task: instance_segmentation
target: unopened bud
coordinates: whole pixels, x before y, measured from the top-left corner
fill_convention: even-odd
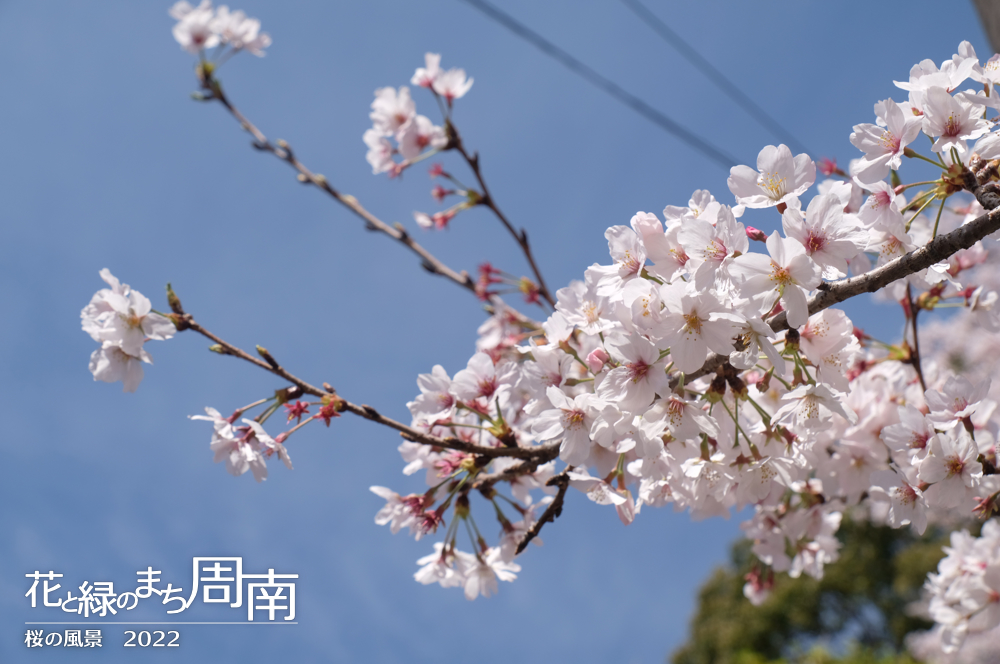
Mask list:
[[[761,393],[765,393],[769,391],[770,387],[771,378],[774,372],[774,367],[772,367],[761,379],[757,381],[756,385],[756,389]]]
[[[257,344],[256,349],[259,355],[273,368],[277,368],[280,366],[267,349]]]
[[[795,329],[790,329],[786,332],[785,339],[785,350],[797,352],[800,346],[800,333]]]
[[[733,376],[727,375],[726,380],[735,397],[738,398],[746,398],[748,394],[748,390],[746,385],[742,379],[738,376]]]
[[[716,403],[722,400],[725,394],[727,382],[725,376],[716,376],[713,380],[708,389],[704,395],[705,399],[711,403]]]
[[[763,231],[752,226],[746,226],[746,233],[749,239],[762,242],[766,242],[767,236]]]
[[[166,288],[168,304],[173,312],[182,316],[185,313],[182,307],[181,302],[172,288],[171,284],[168,282]]]
[[[469,500],[467,494],[460,494],[456,500],[454,509],[455,517],[458,518],[464,518],[468,516],[470,511]]]
[[[596,348],[587,356],[586,361],[587,365],[591,372],[595,374],[600,373],[604,365],[610,358],[608,353],[602,348]]]

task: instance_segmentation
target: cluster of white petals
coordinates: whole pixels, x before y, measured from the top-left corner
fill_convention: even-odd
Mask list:
[[[394,177],[415,160],[444,148],[448,142],[445,129],[436,125],[424,115],[418,115],[408,87],[402,85],[399,89],[384,87],[376,90],[370,117],[374,125],[364,133],[363,139],[368,149],[366,157],[375,174],[388,172]],[[472,85],[472,79],[466,80],[464,71],[459,69],[444,71],[440,69],[440,54],[426,53],[426,67],[417,69],[412,80],[413,84],[430,89],[438,96],[447,100],[449,108],[453,100],[463,96]],[[395,159],[396,154],[404,160],[398,163]]]
[[[290,457],[282,441],[276,440],[267,434],[259,422],[244,418],[241,426],[234,423],[242,412],[238,411],[228,418],[224,418],[215,408],[205,407],[206,415],[188,416],[194,420],[204,420],[213,423],[213,434],[210,446],[216,463],[225,460],[227,472],[238,477],[250,470],[258,483],[267,479],[266,458],[276,453],[289,470],[293,469]]]
[[[177,330],[171,320],[157,313],[152,312],[150,300],[126,284],[122,284],[105,268],[100,271],[100,277],[111,287],[99,290],[81,312],[82,329],[102,346],[91,355],[90,368],[95,380],[110,382],[123,381],[125,392],[134,392],[143,378],[142,363],[152,363],[152,358],[144,348],[144,343],[149,340],[163,340],[171,338]]]
[[[923,532],[927,525],[971,517],[1000,487],[995,475],[997,420],[988,380],[976,384],[950,370],[942,356],[925,353],[921,377],[900,347],[872,344],[841,310],[828,309],[809,315],[807,299],[822,283],[869,271],[961,224],[964,218],[950,209],[936,219],[920,213],[903,218],[910,201],[885,178],[900,168],[907,145],[923,130],[950,162],[967,164],[974,151],[989,154],[993,140],[973,92],[952,94],[963,78],[946,66],[947,87],[926,67],[911,80],[909,102],[883,100],[875,106],[876,124],[856,126],[850,140],[864,152],[844,179],[820,182],[812,199],[801,199],[815,183],[816,166],[807,155],[794,156],[784,145],[764,147],[754,168],[734,167],[729,182],[735,205],[727,205],[704,190],[695,192],[687,206],[666,206],[662,216],[638,211],[628,224],[607,229],[610,264],[591,266],[582,279],[558,291],[556,311],[533,333],[501,309],[481,328],[477,354],[452,379],[440,365],[418,379],[421,394],[409,404],[413,428],[487,447],[556,445],[568,484],[599,504],[612,506],[625,525],[637,519],[644,505],[687,510],[696,519],[752,508],[755,514],[743,525],[759,563],[771,571],[818,576],[838,555],[837,531],[844,512],[862,504],[874,520]],[[372,488],[390,503],[377,520],[421,537],[445,525],[447,509],[480,478],[520,463],[507,459],[476,465],[474,456],[406,441],[400,447],[407,476],[422,471],[429,490],[403,498],[385,488]],[[995,289],[963,280],[988,252],[981,244],[890,286],[887,294],[900,301],[911,287],[940,298],[957,297],[990,329],[1000,329]],[[504,515],[514,505],[517,517],[530,516],[561,467],[551,461],[510,482],[511,495],[498,502],[496,486],[484,495],[498,514],[501,536],[526,529]],[[459,586],[458,527],[448,527],[434,554],[422,560],[418,580]],[[765,237],[740,222],[747,208],[779,207],[783,231],[766,237],[765,252],[751,251],[749,240]],[[713,352],[730,358],[717,372],[691,380]],[[480,567],[493,550],[478,532],[472,542]],[[750,581],[745,592],[757,603],[766,598],[767,584]],[[775,332],[766,321],[785,310],[790,330]],[[468,519],[468,504],[456,510],[452,525]],[[968,220],[983,212],[975,202],[968,209]]]
[[[862,153],[845,172],[823,163],[822,172],[841,176],[817,183],[814,160],[783,145],[763,147],[755,165],[732,167],[728,183],[732,205],[698,189],[686,205],[666,205],[661,216],[643,211],[605,231],[610,257],[556,293],[549,318],[536,324],[497,301],[479,333],[475,354],[453,376],[439,364],[418,378],[419,394],[408,405],[412,421],[399,448],[406,475],[423,478],[422,491],[403,495],[383,486],[370,487],[385,502],[374,521],[418,538],[444,532],[414,576],[419,583],[463,588],[467,599],[490,595],[521,570],[514,557],[562,507],[568,487],[607,507],[627,526],[647,508],[669,505],[698,519],[752,510],[742,527],[758,564],[743,591],[754,604],[765,602],[776,571],[819,578],[839,554],[838,528],[848,511],[896,527],[949,526],[1000,511],[997,392],[991,379],[1000,368],[1000,253],[989,238],[883,288],[886,298],[901,303],[913,339],[895,345],[871,339],[839,309],[809,310],[809,298],[832,282],[871,271],[980,216],[985,210],[974,200],[961,209],[944,203],[966,185],[969,168],[997,180],[1000,160],[1000,135],[986,109],[1000,110],[1000,55],[982,65],[967,41],[949,61],[917,63],[899,86],[909,97],[876,102],[874,123],[855,124],[849,140]],[[927,608],[945,652],[958,650],[967,636],[1000,626],[1000,525],[991,519],[978,537],[956,531],[939,568],[927,581]],[[438,150],[460,145],[451,118],[452,104],[473,85],[462,69],[441,70],[439,55],[428,53],[410,83],[433,92],[444,114],[444,128],[417,113],[408,87],[377,89],[364,139],[373,171],[393,174]],[[322,407],[306,421],[336,418],[344,404],[329,387],[319,403],[294,402],[288,389],[224,417],[211,408],[197,418],[213,422],[212,451],[231,473],[266,477],[266,457],[276,453],[291,468],[284,442],[313,406]],[[95,378],[139,384],[144,341],[172,336],[173,322],[150,311],[149,301],[102,270],[108,284],[83,311],[83,327],[102,346],[91,359]],[[221,44],[258,53],[269,42],[256,21],[205,1],[196,8],[180,1],[172,10],[178,42],[194,54]],[[904,156],[936,164],[940,180],[900,184]],[[948,305],[961,312],[923,327],[923,354],[917,344],[916,314]],[[260,425],[283,404],[295,428],[272,439]],[[749,215],[766,215],[782,229],[767,235],[741,221]],[[920,132],[930,138],[933,159],[913,150]],[[444,226],[460,205],[440,217],[417,217],[420,224]],[[256,419],[240,419],[246,409],[273,401]],[[467,535],[469,552],[458,549]]]
[[[210,0],[204,0],[195,8],[185,0],[179,0],[169,11],[170,16],[178,21],[173,30],[174,37],[184,50],[196,55],[202,54],[206,50],[222,45],[228,46],[235,51],[245,50],[259,57],[265,56],[264,49],[271,45],[271,37],[266,33],[260,32],[260,20],[247,17],[243,11],[231,11],[224,5],[214,9]]]

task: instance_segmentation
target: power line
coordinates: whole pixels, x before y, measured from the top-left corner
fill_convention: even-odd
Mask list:
[[[675,48],[682,56],[720,89],[724,93],[774,136],[788,145],[796,152],[811,153],[808,149],[764,110],[754,102],[721,72],[712,65],[691,46],[654,14],[637,0],[623,0],[621,1],[652,29]]]
[[[726,152],[703,140],[639,98],[633,95],[521,23],[484,0],[462,0],[537,48],[589,82],[607,93],[715,162],[727,169],[740,162]]]

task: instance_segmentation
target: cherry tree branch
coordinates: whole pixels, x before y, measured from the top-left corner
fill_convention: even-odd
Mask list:
[[[439,448],[456,450],[489,459],[505,457],[537,461],[541,464],[557,458],[560,444],[556,443],[529,448],[513,447],[489,447],[469,443],[453,437],[445,438],[431,435],[387,417],[368,405],[352,403],[339,396],[333,388],[324,383],[322,390],[293,374],[279,364],[267,350],[258,347],[258,354],[262,357],[257,357],[224,340],[197,323],[191,314],[184,312],[177,297],[170,291],[170,303],[174,312],[170,317],[179,331],[190,329],[213,341],[216,345],[214,351],[241,359],[282,378],[300,389],[303,393],[334,402],[338,411],[345,411],[396,430],[406,440]]]
[[[539,466],[551,460],[551,459],[536,458],[527,460],[503,470],[488,474],[478,476],[472,485],[472,489],[480,490],[488,488],[499,482],[516,480],[519,477],[535,472]]]
[[[920,308],[915,306],[915,303],[912,297],[912,288],[908,283],[906,291],[906,298],[908,318],[911,325],[913,338],[913,346],[910,350],[910,363],[914,368],[920,383],[922,390],[926,393],[927,387],[922,368],[922,363],[919,344],[918,315]]]
[[[312,185],[323,191],[363,220],[369,230],[380,232],[402,244],[420,257],[422,267],[432,274],[443,276],[474,294],[476,290],[476,283],[465,270],[458,272],[448,266],[415,241],[400,224],[391,225],[379,219],[360,204],[356,198],[336,190],[322,174],[314,173],[299,160],[287,142],[280,140],[272,143],[229,99],[217,78],[202,73],[202,86],[211,93],[206,99],[219,101],[240,124],[241,128],[254,137],[253,148],[270,153],[295,169],[301,182]]]
[[[547,286],[534,258],[525,229],[516,230],[499,208],[490,193],[481,171],[478,153],[470,154],[466,151],[458,131],[448,119],[448,129],[451,146],[459,152],[475,175],[481,190],[481,197],[480,204],[486,206],[494,213],[521,248],[535,277],[539,291],[539,295],[554,309],[555,301]]]
[[[971,172],[967,172],[965,188],[976,196],[987,212],[976,219],[947,234],[937,236],[926,245],[864,274],[830,283],[821,284],[817,293],[808,300],[808,311],[811,315],[863,293],[873,293],[898,280],[925,269],[948,258],[961,250],[969,248],[984,238],[1000,229],[1000,188],[994,182],[982,182]],[[728,361],[728,356],[712,353],[699,370],[685,376],[687,380],[692,380],[713,372]],[[781,312],[768,321],[771,328],[776,332],[789,329],[786,312]],[[671,386],[677,385],[678,378],[671,380]]]
[[[515,555],[522,553],[527,546],[540,532],[545,523],[550,522],[554,522],[555,518],[561,516],[564,501],[569,485],[568,469],[551,478],[546,484],[548,486],[558,486],[558,490],[554,499],[533,526],[524,537],[518,545],[516,550]]]

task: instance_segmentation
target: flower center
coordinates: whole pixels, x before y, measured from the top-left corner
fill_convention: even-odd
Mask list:
[[[892,490],[893,495],[897,498],[902,505],[908,507],[912,506],[916,501],[917,497],[914,489],[907,484],[904,483],[902,487],[894,487]]]
[[[817,234],[813,231],[809,231],[806,239],[805,246],[807,253],[811,255],[822,250],[827,242],[825,235]]]
[[[120,314],[120,317],[123,321],[129,328],[133,329],[141,327],[142,318],[135,314],[134,312],[130,311],[129,315]]]
[[[788,285],[793,283],[793,280],[789,272],[786,268],[780,266],[772,260],[772,269],[770,277],[771,281],[775,283],[779,288],[783,288]]]
[[[869,204],[872,209],[877,211],[880,207],[887,206],[890,202],[890,197],[887,191],[878,191],[869,198]]]
[[[760,175],[758,179],[758,184],[767,194],[771,199],[776,201],[782,198],[786,192],[785,184],[787,178],[779,177],[778,172],[765,172]]]
[[[636,383],[641,379],[645,377],[649,369],[649,365],[640,359],[639,361],[632,363],[628,363],[625,365],[627,369],[629,379],[634,383]]]
[[[627,274],[633,274],[638,273],[641,267],[637,258],[632,255],[630,250],[626,250],[623,257],[620,262],[620,267],[625,269]]]
[[[890,132],[890,131],[886,130],[883,132],[879,142],[887,151],[894,154],[899,150],[901,139]]]
[[[578,430],[582,428],[584,423],[584,413],[579,410],[567,410],[563,409],[563,425],[565,430]]]
[[[497,381],[495,377],[490,377],[479,381],[478,385],[479,391],[479,395],[487,398],[491,397],[497,388]]]
[[[720,261],[725,258],[728,252],[724,244],[717,238],[713,238],[709,245],[705,247],[704,252],[707,260],[711,260]]]
[[[699,318],[697,312],[691,312],[691,313],[684,315],[685,324],[684,329],[697,334],[701,334],[702,326],[702,319]]]
[[[950,114],[944,126],[944,131],[942,135],[948,137],[957,137],[961,132],[961,123],[955,118],[954,114]]]
[[[949,477],[961,475],[964,469],[964,461],[959,458],[955,455],[951,455],[945,458],[945,467]]]

